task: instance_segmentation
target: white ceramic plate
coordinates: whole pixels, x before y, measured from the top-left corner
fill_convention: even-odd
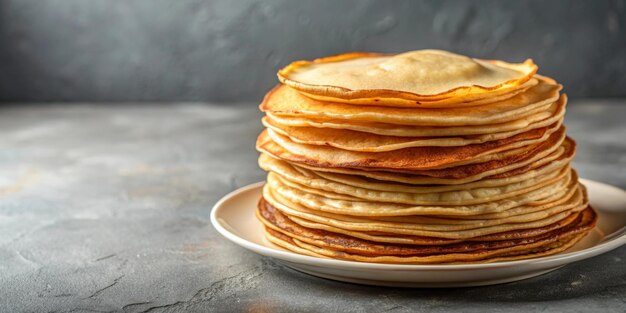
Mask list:
[[[377,264],[319,258],[297,254],[281,248],[269,242],[264,236],[261,223],[255,217],[256,204],[261,194],[262,182],[243,187],[223,197],[214,207],[211,214],[211,223],[224,236],[236,244],[260,254],[271,257],[296,270],[316,276],[335,280],[373,285],[409,287],[455,287],[488,285],[516,281],[540,275],[557,269],[570,263],[592,257],[616,248],[626,243],[626,191],[609,185],[585,179],[580,180],[587,186],[591,204],[599,213],[598,225],[591,233],[573,247],[559,254],[535,259],[481,264],[422,265]]]

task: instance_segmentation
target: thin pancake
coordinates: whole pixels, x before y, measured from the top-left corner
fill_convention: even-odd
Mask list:
[[[380,232],[352,231],[324,224],[308,224],[311,228],[323,230],[346,235],[370,241],[385,243],[407,244],[416,245],[437,245],[454,243],[464,241],[463,239],[456,239],[432,237],[423,236],[386,234]],[[537,236],[562,227],[572,221],[570,216],[555,223],[540,227],[529,229],[521,229],[465,239],[465,241],[492,241],[514,239],[524,238]],[[266,202],[269,206],[269,202]]]
[[[505,232],[518,232],[524,230],[535,229],[549,226],[566,220],[570,216],[586,207],[578,204],[568,209],[540,219],[521,223],[489,224],[481,228],[477,228],[463,229],[466,225],[457,225],[454,227],[447,227],[448,229],[459,228],[455,231],[448,231],[421,229],[406,227],[394,227],[372,223],[352,223],[340,220],[335,220],[327,218],[308,219],[293,215],[287,215],[292,221],[304,227],[315,229],[321,229],[338,233],[342,233],[356,237],[360,237],[354,234],[366,233],[371,235],[384,236],[388,238],[395,238],[407,236],[419,236],[471,241],[475,238],[498,234]],[[444,227],[423,227],[431,229],[443,228]],[[396,226],[408,226],[399,224]],[[417,227],[422,225],[413,225]],[[316,217],[312,215],[308,217]],[[370,239],[374,241],[378,240]]]
[[[316,184],[323,184],[328,185],[339,184],[371,190],[395,192],[426,193],[450,191],[463,190],[469,190],[477,188],[502,186],[526,180],[567,167],[569,162],[557,161],[513,175],[500,178],[489,178],[464,184],[444,185],[419,185],[377,180],[361,176],[332,173],[311,170],[296,166],[284,161],[272,158],[262,153],[259,158],[259,166],[266,171],[275,173],[285,178],[298,183],[312,187]]]
[[[565,138],[565,130],[559,130],[549,136],[547,140],[520,148],[501,152],[465,161],[461,161],[451,164],[439,166],[424,170],[412,170],[389,168],[368,168],[362,167],[354,169],[365,171],[381,171],[395,173],[406,173],[406,174],[427,176],[436,178],[453,179],[460,181],[465,178],[487,172],[495,169],[502,168],[515,164],[520,165],[522,161],[526,160],[547,150],[549,152],[558,150]]]
[[[475,59],[439,50],[419,50],[393,55],[366,53],[350,53],[308,61],[295,61],[279,71],[278,76],[281,82],[310,95],[336,99],[338,101],[355,101],[362,104],[381,103],[391,103],[395,105],[405,105],[422,101],[434,101],[451,98],[463,98],[468,101],[495,96],[501,89],[508,91],[527,82],[537,70],[537,66],[530,60],[520,64],[513,64],[500,61],[488,61]]]
[[[583,193],[579,188],[570,198],[556,201],[542,206],[529,206],[528,212],[513,212],[514,215],[499,218],[479,219],[456,219],[449,217],[412,216],[398,217],[359,217],[329,213],[312,209],[281,199],[281,203],[271,199],[272,205],[282,213],[292,219],[299,218],[315,223],[341,228],[346,230],[394,234],[390,229],[420,230],[446,232],[475,229],[500,225],[509,226],[505,224],[519,224],[542,220],[563,212],[576,212],[585,208],[588,204],[588,200],[583,198]],[[502,213],[508,213],[515,210],[509,210]]]
[[[274,200],[271,200],[272,205],[284,212],[288,212],[291,220],[305,227],[319,229],[326,227],[340,228],[346,231],[355,232],[365,232],[383,235],[405,236],[406,235],[468,240],[472,238],[510,231],[536,228],[546,226],[555,223],[564,219],[573,213],[585,208],[578,203],[573,203],[569,205],[556,207],[553,212],[549,212],[535,216],[519,216],[511,219],[514,220],[519,219],[527,221],[516,223],[498,223],[493,221],[484,223],[483,227],[476,227],[477,224],[473,225],[423,225],[413,224],[412,226],[405,223],[381,222],[368,221],[366,222],[352,222],[345,219],[335,219],[319,216],[312,214],[299,214],[295,210],[290,209],[290,207]],[[347,218],[351,220],[359,220],[356,218]],[[297,207],[290,204],[291,207]]]
[[[275,132],[288,138],[295,143],[336,147],[336,148],[353,151],[370,152],[384,152],[414,147],[437,146],[463,146],[473,144],[480,144],[489,141],[504,139],[535,129],[545,127],[552,127],[557,128],[561,125],[562,120],[555,121],[555,123],[543,125],[538,123],[529,128],[497,133],[460,137],[404,137],[377,135],[369,133],[347,130],[328,129],[308,127],[293,127],[279,126],[270,119],[266,117],[262,119],[263,125],[271,132]]]
[[[447,240],[442,242],[439,238],[435,237],[417,236],[405,236],[408,238],[416,238],[423,243],[405,244],[392,244],[388,246],[392,248],[400,247],[410,254],[418,254],[421,249],[439,249],[431,246],[436,245],[450,249],[449,244],[462,242],[463,244],[478,245],[487,242],[494,244],[505,244],[513,240],[528,239],[533,240],[567,227],[576,226],[582,219],[589,218],[588,214],[594,212],[587,207],[581,213],[577,212],[558,222],[541,227],[516,231],[511,231],[498,233],[488,236],[476,237],[469,241]],[[331,238],[342,238],[336,241],[347,243],[344,246],[359,246],[378,245],[381,243],[370,240],[365,240],[357,238],[352,235],[347,235],[325,230],[308,228],[295,223],[288,217],[261,198],[258,203],[257,216],[266,226],[278,231],[282,232],[291,237],[298,237],[301,239],[308,236],[320,238],[327,236]],[[387,254],[401,254],[388,251],[386,251]],[[358,232],[354,232],[351,234],[358,234]]]
[[[535,258],[552,255],[566,250],[573,246],[587,234],[582,232],[581,234],[562,239],[557,242],[527,251],[521,251],[508,253],[504,253],[499,256],[493,257],[487,257],[483,259],[470,261],[473,263],[485,263],[511,261],[525,259]],[[313,252],[312,250],[321,248],[312,246],[315,249],[309,250],[302,248],[298,245],[303,243],[297,243],[291,238],[281,233],[266,227],[264,229],[266,237],[269,241],[285,249],[293,251],[302,254],[324,258],[329,258],[331,257]],[[467,263],[467,262],[446,262],[446,264]],[[425,262],[428,263],[438,263],[435,261]],[[324,253],[328,255],[334,255],[334,253]],[[367,262],[367,260],[361,260],[359,261]],[[402,263],[412,263],[410,262],[399,262]],[[420,264],[418,261],[416,264]]]
[[[266,112],[266,116],[275,123],[279,125],[291,127],[308,127],[350,130],[371,133],[379,135],[406,137],[430,137],[463,136],[480,135],[524,129],[530,129],[531,125],[538,127],[543,127],[549,125],[562,118],[565,113],[566,96],[564,93],[560,99],[564,97],[563,101],[557,101],[561,106],[552,105],[545,110],[541,111],[507,122],[491,124],[440,127],[434,126],[413,126],[381,123],[375,122],[361,122],[352,120],[330,119],[321,119],[291,116],[281,116]]]
[[[260,106],[261,111],[284,117],[290,116],[323,119],[336,119],[361,122],[372,122],[416,126],[456,126],[479,125],[509,122],[517,119],[544,111],[559,98],[560,86],[547,83],[543,81],[536,86],[507,100],[482,106],[463,108],[453,108],[444,110],[436,109],[410,109],[369,106],[358,106],[329,102],[318,101],[307,97],[288,87],[280,85],[271,90],[265,97]]]
[[[310,243],[346,252],[372,256],[417,256],[440,255],[460,253],[469,253],[484,250],[496,250],[509,247],[517,247],[537,242],[550,243],[564,237],[584,232],[593,227],[597,218],[593,209],[589,208],[574,216],[573,220],[557,229],[533,237],[510,239],[494,241],[477,241],[457,243],[445,245],[412,245],[382,244],[326,231],[306,228],[295,223],[278,211],[261,201],[259,205],[258,216],[267,227],[293,238]]]
[[[540,255],[551,255],[565,250],[572,246],[586,235],[587,231],[578,234],[562,238],[553,242],[547,240],[525,245],[517,246],[495,250],[481,250],[473,254],[454,254],[423,256],[410,256],[406,257],[398,256],[373,256],[352,254],[319,247],[306,243],[294,238],[291,240],[299,246],[335,259],[340,259],[354,261],[373,263],[396,263],[423,264],[446,263],[477,263],[494,262],[491,260],[514,260],[531,258]]]
[[[450,174],[451,169],[444,171],[429,172],[425,174],[397,173],[385,171],[377,171],[341,168],[318,168],[301,164],[289,163],[293,166],[318,172],[333,173],[356,176],[383,181],[396,182],[400,183],[418,185],[441,184],[447,185],[464,184],[487,178],[500,178],[514,176],[527,171],[541,167],[552,162],[567,163],[571,161],[575,154],[575,142],[568,137],[558,146],[554,145],[550,142],[544,142],[534,150],[527,154],[513,157],[500,161],[466,167],[461,167],[457,168],[458,172]],[[261,157],[275,158],[268,154],[262,153]],[[440,177],[433,177],[428,175],[434,175]]]
[[[351,121],[306,119],[293,117],[283,118],[268,112],[262,122],[281,129],[287,133],[294,128],[303,128],[309,131],[318,132],[321,128],[327,132],[336,131],[348,131],[361,132],[383,136],[408,137],[426,137],[435,139],[442,137],[458,137],[466,139],[474,139],[487,137],[496,134],[520,132],[547,126],[562,119],[565,114],[565,109],[567,97],[563,95],[545,111],[530,115],[507,123],[467,126],[446,127],[424,126],[407,126],[379,123],[362,123]],[[345,135],[351,132],[344,132]]]
[[[326,146],[313,146],[294,143],[287,138],[277,134],[272,134],[271,139],[266,131],[261,133],[257,141],[257,150],[268,153],[278,158],[292,162],[306,164],[316,167],[362,168],[410,170],[416,171],[455,166],[474,160],[480,157],[498,153],[504,151],[528,146],[548,140],[554,141],[564,136],[565,130],[563,126],[551,134],[547,132],[551,129],[542,128],[533,130],[507,138],[484,143],[457,147],[419,147],[376,153],[348,151]]]
[[[518,207],[528,205],[532,206],[555,201],[557,199],[564,196],[579,187],[575,176],[569,182],[563,181],[510,198],[481,204],[449,206],[423,205],[414,206],[402,204],[336,199],[329,192],[323,196],[305,192],[282,185],[272,184],[266,184],[263,189],[263,196],[267,199],[284,199],[311,209],[343,215],[364,216],[404,216],[421,215],[444,216],[469,216],[503,212]]]
[[[284,185],[308,193],[312,193],[326,196],[331,193],[345,195],[363,201],[369,201],[418,205],[467,205],[490,202],[511,197],[544,187],[562,180],[569,180],[571,172],[569,166],[564,168],[525,180],[501,186],[489,187],[481,187],[463,190],[454,190],[434,192],[422,192],[386,191],[374,190],[321,180],[305,179],[291,180],[272,172],[268,174],[267,180],[269,184],[275,184]]]

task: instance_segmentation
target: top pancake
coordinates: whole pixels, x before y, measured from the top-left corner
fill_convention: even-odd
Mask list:
[[[419,50],[393,55],[387,55],[371,53],[350,53],[309,61],[295,61],[278,72],[279,81],[314,98],[337,102],[397,106],[448,107],[461,103],[465,106],[482,99],[504,97],[508,94],[514,94],[516,90],[528,88],[533,82],[527,84],[538,69],[531,59],[519,64],[475,59],[439,50]]]

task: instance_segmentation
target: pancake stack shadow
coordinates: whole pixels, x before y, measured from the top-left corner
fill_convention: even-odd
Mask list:
[[[267,239],[276,245],[294,252],[317,257],[367,262],[421,264],[494,262],[540,257],[565,251],[584,237],[596,224],[597,216],[589,204],[585,188],[570,165],[576,150],[576,142],[567,136],[563,121],[567,100],[561,86],[552,79],[536,74],[537,66],[529,60],[519,64],[474,59],[436,50],[423,50],[394,55],[352,53],[310,61],[296,61],[278,72],[281,84],[268,93],[260,106],[265,115],[262,122],[266,128],[258,137],[259,164],[268,174],[262,197],[258,203],[257,217],[264,225]]]

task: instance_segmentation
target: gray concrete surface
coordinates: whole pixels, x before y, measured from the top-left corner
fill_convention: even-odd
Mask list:
[[[489,0],[398,0],[394,1],[338,0],[295,1],[289,0],[116,0],[96,1],[74,0],[1,0],[0,8],[0,101],[255,101],[276,82],[275,72],[293,60],[319,57],[356,50],[392,52],[429,48],[445,49],[476,57],[504,59],[512,62],[532,58],[539,64],[542,74],[553,76],[570,89],[571,95],[583,97],[626,97],[626,0],[525,0],[511,1]]]
[[[439,290],[380,288],[336,282],[305,275],[238,247],[219,236],[209,223],[210,207],[224,194],[238,187],[264,179],[264,173],[257,168],[253,142],[260,129],[260,114],[252,103],[226,107],[209,104],[181,104],[175,106],[161,105],[17,105],[0,107],[0,312],[374,312],[445,312],[455,310],[466,312],[624,312],[626,305],[626,247],[563,268],[547,275],[519,282],[489,287]],[[567,123],[580,148],[575,164],[582,176],[626,188],[626,102],[614,101],[580,101],[569,106]]]

